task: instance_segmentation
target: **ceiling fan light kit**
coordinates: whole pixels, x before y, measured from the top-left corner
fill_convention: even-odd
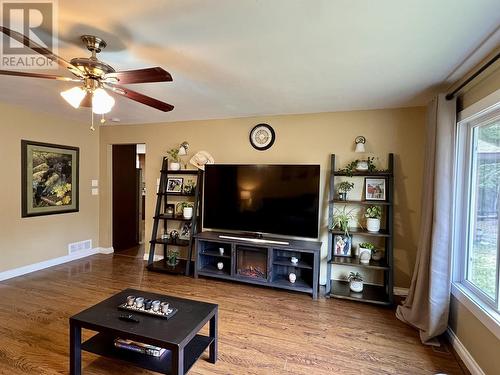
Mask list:
[[[45,57],[56,62],[60,66],[68,69],[77,78],[72,78],[43,74],[0,70],[0,75],[48,79],[72,82],[80,82],[82,85],[64,91],[59,94],[74,108],[85,107],[92,107],[92,112],[96,114],[104,114],[110,112],[115,104],[115,100],[106,90],[151,107],[166,112],[173,110],[174,106],[121,86],[127,84],[158,82],[169,82],[173,79],[168,72],[159,67],[140,69],[128,71],[117,71],[109,65],[97,59],[97,54],[106,47],[106,42],[100,38],[92,35],[84,35],[80,38],[92,55],[87,58],[73,58],[69,62],[36,43],[20,33],[1,26],[0,31],[6,35]]]

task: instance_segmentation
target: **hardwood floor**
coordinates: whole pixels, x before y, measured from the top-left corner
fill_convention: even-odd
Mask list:
[[[126,256],[97,255],[6,281],[0,283],[0,374],[67,374],[69,366],[69,348],[68,317],[127,287],[131,287],[219,304],[219,360],[215,365],[208,363],[206,353],[193,367],[190,374],[297,374],[312,375],[335,374],[463,374],[452,353],[440,353],[420,344],[417,332],[397,320],[393,310],[347,301],[332,299],[313,300],[306,295],[201,278],[197,280],[180,276],[172,276],[145,271],[143,260]],[[149,374],[150,372],[84,352],[83,357],[83,374]],[[92,332],[84,331],[84,338],[90,337]]]

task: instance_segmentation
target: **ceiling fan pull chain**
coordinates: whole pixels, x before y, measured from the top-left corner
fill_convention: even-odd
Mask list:
[[[93,107],[91,107],[91,112],[90,110],[91,116],[91,125],[90,129],[91,131],[95,131],[94,122],[94,118]]]

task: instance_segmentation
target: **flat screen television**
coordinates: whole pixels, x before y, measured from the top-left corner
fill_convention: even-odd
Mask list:
[[[318,238],[319,190],[320,169],[319,165],[246,165],[217,164],[205,166],[205,177],[203,213],[203,226],[208,229],[261,233],[314,238]]]

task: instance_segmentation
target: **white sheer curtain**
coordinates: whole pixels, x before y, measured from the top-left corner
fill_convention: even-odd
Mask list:
[[[448,322],[451,282],[451,262],[453,174],[456,120],[456,100],[445,100],[445,94],[440,94],[432,100],[427,109],[427,139],[426,143],[420,230],[416,262],[408,296],[403,305],[398,307],[396,314],[399,319],[419,329],[422,342],[428,344],[435,345],[439,344],[434,338],[447,330]]]

